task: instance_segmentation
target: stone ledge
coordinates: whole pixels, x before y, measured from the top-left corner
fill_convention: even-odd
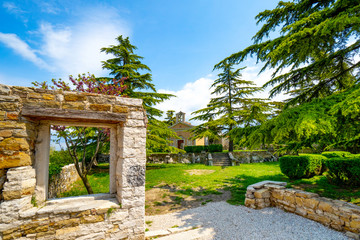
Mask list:
[[[71,213],[84,212],[82,211],[92,210],[97,211],[106,210],[105,213],[109,208],[115,209],[119,209],[120,207],[119,203],[114,195],[110,194],[94,194],[94,195],[74,197],[64,198],[62,199],[50,200],[45,203],[46,205],[40,208],[32,208],[26,211],[20,212],[20,217],[24,218],[28,218],[37,215],[45,215],[56,214]]]
[[[288,184],[285,182],[273,181],[267,180],[265,181],[259,182],[248,186],[247,189],[248,190],[255,191],[255,189],[259,189],[264,187],[266,185],[273,185],[282,186],[284,187]]]

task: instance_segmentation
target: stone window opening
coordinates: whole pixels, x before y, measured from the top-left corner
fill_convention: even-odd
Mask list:
[[[63,194],[73,189],[70,195],[75,196],[88,195],[86,186],[80,175],[87,177],[87,181],[94,193],[109,193],[109,173],[110,163],[109,159],[110,141],[110,129],[103,127],[87,127],[71,126],[74,128],[68,129],[69,126],[53,125],[51,123],[50,130],[51,134],[50,145],[49,168],[49,181],[47,199],[56,199],[65,197],[70,194]],[[75,135],[70,133],[67,138],[67,145],[64,137],[60,135],[62,131],[66,131],[70,132],[75,130],[79,133]],[[105,151],[108,157],[98,159],[99,154]],[[94,182],[94,178],[100,177],[101,182]],[[84,159],[86,163],[82,169]],[[86,137],[86,142],[81,141]],[[73,159],[75,154],[77,159]],[[99,135],[100,139],[94,139],[98,137]]]
[[[51,126],[54,125],[62,126],[83,127],[87,127],[106,128],[110,129],[110,148],[109,171],[109,177],[110,181],[109,190],[109,194],[113,196],[117,193],[116,186],[115,175],[116,165],[116,155],[115,151],[116,147],[114,144],[116,143],[117,126],[112,124],[96,123],[82,123],[78,122],[74,123],[70,122],[46,121],[40,121],[39,131],[35,147],[35,159],[36,181],[37,183],[35,192],[37,201],[42,202],[50,200],[48,196],[49,186],[49,161],[50,153],[51,131]]]

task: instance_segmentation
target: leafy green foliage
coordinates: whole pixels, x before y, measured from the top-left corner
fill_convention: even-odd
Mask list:
[[[209,146],[209,152],[221,152],[223,151],[223,147],[222,144],[212,144],[210,145]]]
[[[249,56],[255,56],[257,60],[264,63],[262,71],[268,68],[274,68],[275,70],[270,81],[266,83],[264,87],[273,86],[271,97],[282,92],[293,93],[296,97],[289,101],[290,105],[310,101],[315,98],[320,98],[330,95],[334,92],[351,87],[355,80],[352,74],[359,74],[360,60],[352,58],[358,53],[360,46],[359,32],[360,6],[357,1],[329,0],[318,0],[314,1],[302,0],[288,2],[280,1],[275,9],[263,11],[256,16],[258,23],[263,23],[260,30],[253,36],[254,44],[241,51],[231,55],[216,66],[221,66],[224,62],[239,63],[245,60]],[[272,32],[278,32],[279,36],[271,39]],[[291,69],[286,73],[280,74],[283,69]]]
[[[339,158],[350,157],[353,155],[349,152],[343,151],[326,151],[328,152],[323,152],[320,154],[328,158]]]
[[[245,68],[240,68],[236,70],[233,70],[233,64],[226,62],[224,62],[216,68],[223,70],[223,72],[217,75],[219,78],[215,80],[211,87],[214,88],[212,95],[216,95],[218,97],[211,98],[210,102],[207,107],[196,111],[191,114],[198,115],[192,118],[193,120],[207,121],[206,122],[194,128],[193,132],[196,138],[207,137],[211,139],[218,139],[218,136],[225,135],[229,136],[229,151],[233,151],[233,135],[229,134],[235,127],[244,122],[244,111],[254,100],[246,99],[246,97],[251,96],[256,92],[261,90],[259,88],[254,86],[253,82],[240,79],[241,77],[241,71]]]
[[[185,146],[184,149],[187,153],[199,153],[203,151],[208,151],[208,146],[203,146],[199,145],[201,146]]]
[[[360,185],[360,158],[358,155],[357,157],[347,158],[332,158],[326,161],[325,163],[328,169],[326,176],[331,183],[339,185],[355,186],[359,187]]]
[[[62,150],[58,151],[51,151],[49,159],[49,178],[53,177],[52,176],[60,173],[63,166],[73,163],[71,156],[70,156],[68,151]]]
[[[279,158],[281,172],[287,176],[291,179],[298,179],[306,177],[307,178],[311,177],[315,175],[320,175],[323,163],[323,162],[326,158],[326,157],[319,155],[311,154],[313,155],[302,155],[298,156],[294,155],[290,155],[284,156]]]
[[[208,152],[221,152],[223,151],[223,147],[222,144],[209,144],[211,145],[207,145],[203,146],[202,145],[194,146],[185,146],[184,149],[187,153],[199,153],[203,151]]]
[[[321,152],[332,147],[338,147],[347,149],[353,152],[358,152],[360,141],[360,124],[358,120],[360,116],[355,110],[351,115],[344,106],[355,109],[357,102],[353,102],[349,103],[349,96],[356,99],[355,95],[360,94],[358,84],[348,90],[343,92],[339,92],[323,99],[316,99],[308,103],[286,109],[278,116],[270,120],[265,122],[251,133],[245,144],[252,147],[257,147],[264,143],[271,144],[277,144],[284,145],[283,150],[288,150],[297,151],[303,148],[310,148],[317,152]]]
[[[115,57],[102,62],[104,69],[110,70],[110,74],[114,76],[117,79],[126,78],[125,84],[126,88],[123,93],[123,96],[127,96],[133,98],[139,98],[143,100],[143,105],[146,111],[149,122],[147,132],[147,153],[156,152],[176,152],[176,149],[168,146],[169,142],[167,139],[174,138],[178,138],[173,130],[168,128],[158,120],[155,117],[162,117],[162,111],[153,106],[168,99],[174,95],[156,92],[155,86],[152,82],[152,76],[150,73],[151,69],[140,61],[144,58],[134,53],[137,47],[130,43],[129,37],[124,38],[121,34],[120,36],[116,38],[118,45],[113,45],[106,48],[102,48],[101,51],[114,56]],[[150,90],[150,92],[146,92],[146,90]]]

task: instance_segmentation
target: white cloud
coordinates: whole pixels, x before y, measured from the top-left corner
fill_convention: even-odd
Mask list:
[[[3,8],[4,8],[10,13],[17,14],[21,14],[26,12],[22,10],[22,9],[15,5],[15,3],[11,2],[3,2]]]
[[[191,113],[199,109],[206,107],[210,100],[211,92],[210,87],[214,80],[209,77],[201,78],[193,82],[186,83],[183,88],[177,91],[165,90],[161,89],[157,92],[168,93],[175,95],[177,97],[171,98],[171,99],[157,105],[156,107],[160,109],[166,113],[167,110],[175,110],[175,112],[181,111],[186,113],[186,121],[192,117]]]
[[[115,12],[102,10],[91,11],[87,11],[87,15],[82,18],[79,22],[72,26],[55,26],[49,23],[42,23],[39,32],[43,39],[43,45],[41,49],[41,54],[47,57],[54,66],[64,75],[83,73],[90,72],[97,76],[105,73],[100,62],[112,57],[100,52],[100,49],[116,43],[115,38],[120,35],[129,36],[129,31],[125,23],[122,22]]]
[[[65,25],[55,25],[48,22],[42,22],[37,31],[30,32],[29,38],[32,43],[40,44],[36,49],[32,48],[15,34],[10,34],[0,33],[0,41],[23,57],[41,68],[46,69],[51,72],[57,77],[61,77],[66,79],[68,75],[75,75],[88,72],[96,76],[107,75],[100,62],[112,57],[100,52],[100,49],[116,43],[115,38],[120,35],[129,36],[130,30],[113,9],[106,9],[102,8],[84,10],[84,15],[77,17],[76,23]],[[40,41],[35,38],[40,36]]]
[[[186,83],[179,91],[161,89],[157,92],[168,93],[178,96],[157,105],[156,107],[163,111],[165,114],[167,110],[175,110],[175,112],[181,111],[186,113],[186,120],[188,121],[191,117],[195,117],[191,113],[202,108],[205,108],[209,102],[212,96],[211,95],[212,89],[210,89],[213,82],[216,77],[209,75],[207,77],[201,78],[192,82]],[[258,86],[261,87],[265,83],[271,79],[272,70],[268,70],[264,72],[259,75],[260,66],[255,66],[253,67],[249,67],[244,70],[242,74],[242,79],[252,81]],[[257,93],[252,97],[259,98],[268,98],[271,87],[270,87],[261,92]],[[280,94],[272,99],[274,101],[281,101],[287,98],[284,95]],[[196,125],[201,122],[195,121],[189,121],[193,124]]]
[[[23,57],[23,58],[32,62],[39,67],[45,69],[50,70],[49,64],[48,66],[45,61],[38,57],[33,49],[31,49],[29,45],[18,37],[16,34],[9,34],[1,33],[0,31],[0,42],[1,42],[11,49],[17,54]]]

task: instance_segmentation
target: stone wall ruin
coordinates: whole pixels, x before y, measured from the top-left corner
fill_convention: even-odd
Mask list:
[[[315,193],[306,192],[301,190],[286,188],[287,182],[263,181],[247,187],[245,206],[255,209],[260,209],[273,206],[284,210],[318,222],[326,226],[336,230],[345,232],[347,236],[356,239],[360,239],[360,207],[354,204],[338,200],[333,200],[328,198],[322,197]]]
[[[144,239],[145,172],[146,154],[145,150],[146,136],[146,118],[141,100],[87,93],[80,93],[0,85],[0,239],[111,239]],[[102,127],[110,128],[110,193],[51,200],[47,200],[48,184],[48,173],[50,138],[50,125]]]

